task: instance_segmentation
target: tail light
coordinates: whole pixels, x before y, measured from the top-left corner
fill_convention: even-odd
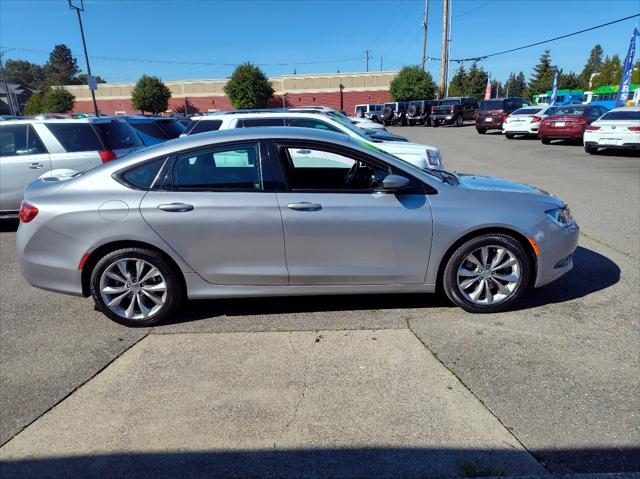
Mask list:
[[[531,123],[537,123],[542,121],[542,118],[534,115],[531,119]]]
[[[502,117],[502,121],[503,123],[506,122],[507,119],[509,115],[507,114],[503,114]]]
[[[30,205],[24,201],[22,201],[19,212],[19,220],[24,223],[27,223],[31,221],[35,218],[39,211],[35,206]]]
[[[600,129],[601,128],[600,126],[590,125],[586,128],[586,131],[596,131]]]
[[[628,129],[629,131],[640,132],[640,126],[630,126],[632,127],[628,127]]]
[[[454,105],[451,105],[450,108],[450,113],[454,113],[455,107],[454,109]]]
[[[435,106],[432,106],[431,108],[431,112],[432,114],[435,113],[435,108],[436,110]]]
[[[106,163],[116,159],[117,155],[111,150],[99,150],[98,152],[101,159],[102,163]]]

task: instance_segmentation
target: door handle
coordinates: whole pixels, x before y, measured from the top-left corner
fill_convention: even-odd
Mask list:
[[[293,203],[286,205],[289,209],[297,211],[318,211],[322,209],[322,205],[321,204],[306,202],[302,202],[298,203]]]
[[[32,169],[40,169],[44,168],[44,164],[41,162],[34,162],[29,164],[29,168]]]
[[[172,203],[168,204],[162,204],[158,205],[158,209],[168,212],[187,212],[193,210],[194,206],[189,204],[179,203]]]

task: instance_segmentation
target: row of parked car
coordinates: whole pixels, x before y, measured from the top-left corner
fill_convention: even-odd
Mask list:
[[[471,98],[457,97],[440,100],[429,100],[386,103],[382,105],[356,105],[355,110],[356,117],[379,121],[386,125],[428,125],[436,127],[442,124],[461,126],[467,121],[473,121],[478,134],[483,134],[491,130],[499,130],[509,139],[519,136],[537,136],[543,144],[549,144],[555,140],[569,140],[583,142],[585,151],[591,154],[597,153],[600,148],[614,148],[640,151],[640,108],[631,106],[620,107],[610,110],[600,104],[567,104],[559,106],[541,105],[532,105],[528,100],[519,97],[490,99],[479,102]]]
[[[25,185],[43,176],[73,175],[122,157],[136,150],[182,136],[187,136],[209,131],[254,127],[279,126],[310,128],[341,133],[365,145],[400,158],[422,169],[442,170],[444,166],[439,148],[409,142],[406,138],[388,132],[383,125],[366,120],[348,117],[344,113],[325,107],[304,107],[300,108],[259,110],[239,110],[219,112],[192,117],[106,116],[77,115],[73,117],[58,115],[46,115],[35,117],[19,117],[0,121],[0,217],[16,217]]]

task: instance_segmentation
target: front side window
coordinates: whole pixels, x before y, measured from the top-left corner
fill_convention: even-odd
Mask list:
[[[259,155],[259,143],[253,143],[247,144],[224,146],[193,151],[178,156],[173,168],[173,184],[176,189],[205,190],[225,190],[254,191],[262,190]]]
[[[364,191],[370,191],[378,187],[388,173],[385,169],[343,154],[314,148],[296,147],[280,147],[282,161],[291,190],[336,191],[344,190],[349,191],[357,190]]]
[[[27,146],[26,140],[27,134],[27,125],[6,125],[0,128],[0,156],[6,157],[26,154]]]

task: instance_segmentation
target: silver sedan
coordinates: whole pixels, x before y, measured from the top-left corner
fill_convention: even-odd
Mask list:
[[[511,309],[529,288],[545,285],[569,271],[580,232],[565,203],[539,189],[497,178],[422,170],[372,146],[336,133],[294,128],[252,128],[202,134],[170,141],[103,165],[76,176],[40,179],[27,187],[20,213],[21,222],[17,235],[17,250],[22,272],[31,285],[61,293],[93,297],[98,308],[112,320],[131,326],[147,326],[169,318],[184,299],[360,293],[431,293],[441,286],[451,301],[470,312],[487,313]]]

